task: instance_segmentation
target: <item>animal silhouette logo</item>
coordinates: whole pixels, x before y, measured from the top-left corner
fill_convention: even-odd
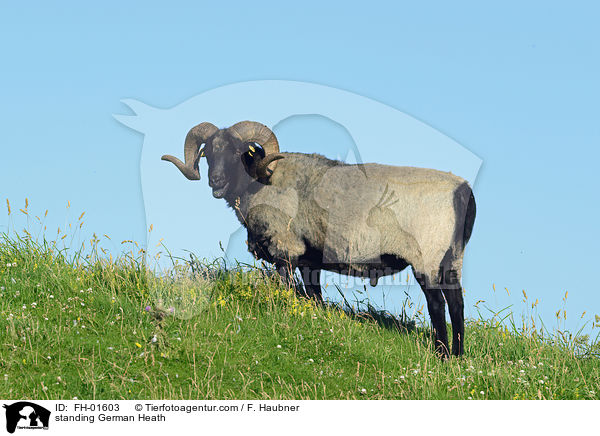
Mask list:
[[[22,401],[8,405],[4,405],[6,417],[6,428],[9,433],[14,433],[17,428],[22,429],[48,429],[50,416],[51,412],[43,407],[31,402]]]
[[[382,162],[391,165],[406,165],[450,171],[473,183],[482,163],[481,159],[452,139],[429,126],[394,108],[368,98],[346,91],[312,83],[280,80],[267,80],[235,83],[206,91],[171,108],[165,109],[153,107],[133,99],[122,100],[134,114],[115,115],[116,120],[145,135],[140,162],[140,173],[146,220],[169,246],[198,250],[200,257],[220,257],[219,240],[225,244],[226,257],[233,263],[235,259],[251,264],[252,258],[245,244],[247,230],[240,226],[231,212],[216,203],[207,183],[189,183],[159,158],[164,154],[177,155],[190,128],[202,121],[209,121],[220,128],[231,126],[241,120],[256,120],[273,129],[279,135],[277,128],[297,116],[307,117],[302,122],[318,117],[336,125],[349,138],[349,142],[317,141],[324,146],[319,148],[310,140],[300,149],[285,142],[282,151],[316,152],[351,163]],[[379,220],[387,218],[384,205],[372,214],[373,232],[378,232],[382,224]],[[297,206],[287,202],[282,212],[293,218],[297,213]],[[146,244],[150,258],[163,249],[153,241]],[[332,173],[323,178],[322,184],[327,184],[336,175]],[[187,252],[176,249],[177,256],[187,257]],[[179,229],[202,229],[197,231],[183,232]],[[335,259],[341,253],[326,253]],[[380,197],[373,199],[374,203],[367,206],[367,212]],[[349,253],[342,253],[345,257],[353,255],[352,248]],[[390,205],[393,211],[400,206]],[[200,167],[207,162],[201,159]],[[342,217],[332,216],[333,220]],[[270,204],[278,199],[272,198]]]

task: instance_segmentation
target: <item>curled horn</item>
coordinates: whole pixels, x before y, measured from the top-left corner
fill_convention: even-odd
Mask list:
[[[184,155],[185,163],[173,156],[169,155],[163,155],[161,159],[173,163],[183,174],[188,180],[200,180],[200,176],[198,164],[199,160],[203,153],[200,148],[203,143],[219,129],[211,123],[205,122],[192,128],[187,134],[184,145]]]
[[[266,126],[258,122],[246,121],[242,121],[231,126],[227,131],[236,136],[243,142],[254,142],[260,145],[263,149],[265,153],[265,157],[257,164],[257,177],[262,178],[269,177],[275,169],[277,164],[277,160],[284,158],[279,152],[279,147],[277,139],[274,133]]]

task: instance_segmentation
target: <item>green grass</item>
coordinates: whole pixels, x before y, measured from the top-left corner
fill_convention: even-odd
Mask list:
[[[587,344],[584,354],[574,341],[559,341],[554,337],[507,328],[496,319],[467,321],[465,357],[442,362],[433,353],[427,327],[417,320],[418,328],[396,328],[394,322],[377,322],[371,314],[350,313],[333,306],[319,307],[282,287],[269,271],[232,269],[193,262],[193,272],[182,266],[173,269],[168,275],[158,276],[147,269],[141,255],[128,254],[116,259],[102,260],[93,248],[87,256],[58,249],[56,243],[36,243],[29,237],[0,235],[0,397],[14,399],[299,399],[598,399],[600,394],[600,369],[597,343]]]

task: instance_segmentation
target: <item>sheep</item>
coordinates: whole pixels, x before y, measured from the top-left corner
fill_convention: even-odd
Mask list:
[[[248,249],[257,258],[273,264],[286,284],[292,282],[296,268],[300,268],[305,296],[322,302],[320,275],[322,270],[369,279],[372,286],[376,285],[379,278],[399,272],[410,266],[425,295],[432,326],[436,352],[444,359],[450,356],[445,317],[445,302],[448,302],[453,334],[452,354],[459,357],[464,351],[464,309],[461,273],[465,246],[470,238],[475,217],[475,200],[471,189],[465,180],[453,174],[432,169],[391,166],[373,163],[351,165],[319,155],[287,152],[280,153],[277,138],[269,128],[257,122],[243,121],[222,130],[206,121],[191,129],[186,137],[184,147],[185,162],[167,154],[161,159],[171,162],[190,180],[200,180],[198,162],[203,155],[207,159],[209,184],[215,198],[223,198],[235,212],[239,221],[247,230]]]

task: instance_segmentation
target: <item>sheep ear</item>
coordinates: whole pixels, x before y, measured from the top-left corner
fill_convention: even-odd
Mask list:
[[[253,154],[253,153],[249,151],[241,155],[241,157],[242,163],[246,172],[252,179],[256,179],[256,159]]]

